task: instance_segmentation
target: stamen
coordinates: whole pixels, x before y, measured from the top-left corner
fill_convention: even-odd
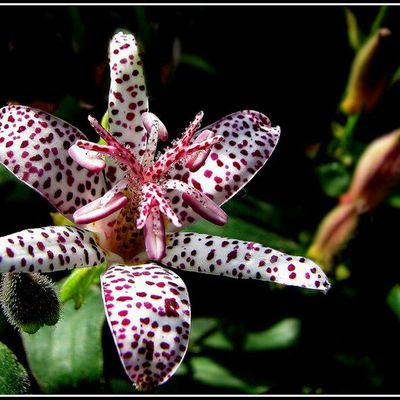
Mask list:
[[[180,228],[181,223],[178,217],[170,205],[168,201],[164,198],[162,186],[149,182],[142,186],[141,191],[141,197],[139,211],[139,216],[137,220],[137,229],[142,229],[145,224],[146,219],[150,213],[151,208],[157,207],[168,219],[171,223]]]
[[[144,228],[145,247],[149,258],[158,261],[165,257],[166,253],[165,228],[161,212],[155,207],[151,208],[151,212],[147,218]]]
[[[110,215],[116,211],[124,207],[127,203],[129,199],[122,191],[127,187],[127,180],[123,180],[118,183],[102,197],[101,197],[78,209],[73,216],[75,223],[80,224],[86,224],[100,220]]]
[[[75,144],[69,148],[68,152],[72,159],[82,166],[90,171],[97,173],[104,169],[106,166],[106,162],[99,157],[97,152],[82,149],[76,144]]]
[[[151,164],[154,158],[154,155],[156,151],[158,139],[159,125],[159,121],[156,119],[154,119],[151,126],[149,133],[148,131],[148,136],[147,140],[146,147],[142,160],[142,165],[146,168]]]
[[[97,120],[90,115],[88,118],[91,125],[102,138],[107,142],[108,146],[102,146],[104,152],[110,151],[109,155],[114,158],[120,163],[125,165],[130,173],[132,175],[136,178],[142,180],[144,175],[143,167],[142,166],[128,148],[127,148],[122,145],[106,130],[105,130]]]
[[[200,124],[204,115],[204,111],[200,111],[195,117],[195,118],[186,129],[182,136],[181,140],[184,146],[187,146],[195,133],[199,130],[200,126]]]
[[[147,132],[150,133],[154,121],[157,121],[159,126],[158,134],[158,138],[163,141],[166,141],[168,138],[168,134],[167,130],[165,126],[159,118],[154,114],[150,112],[144,112],[142,115],[142,122]]]
[[[196,152],[187,158],[185,165],[191,172],[195,172],[203,166],[207,159],[209,155],[211,150],[211,145],[208,149],[204,150],[200,150]],[[198,137],[195,139],[194,143],[198,143],[208,139],[210,139],[214,136],[214,132],[210,130],[205,130],[200,133]]]
[[[228,218],[227,214],[214,202],[210,198],[200,191],[189,185],[181,181],[170,179],[164,183],[164,187],[170,189],[176,189],[182,193],[182,198],[194,211],[207,220],[215,224],[219,225],[223,225],[227,222]]]
[[[215,203],[211,200],[207,201],[202,201],[205,199],[194,196],[190,193],[182,193],[182,199],[198,214],[207,220],[217,225],[223,225],[227,223],[228,217],[226,213]]]
[[[182,138],[173,144],[172,148],[167,149],[167,151],[160,156],[155,163],[150,166],[146,172],[146,179],[150,179],[155,180],[159,179],[168,172],[169,169],[177,162],[184,158],[202,150],[208,150],[214,145],[224,140],[223,136],[217,135],[210,138],[201,141],[197,143],[195,142],[189,146],[185,145]]]

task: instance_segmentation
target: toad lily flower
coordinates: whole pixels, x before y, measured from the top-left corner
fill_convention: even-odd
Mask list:
[[[179,139],[154,159],[158,139],[167,140],[166,128],[156,116],[149,112],[141,61],[134,36],[120,33],[115,35],[110,45],[111,84],[108,107],[109,132],[90,116],[90,123],[104,140],[105,144],[90,143],[80,131],[69,124],[42,111],[22,106],[7,106],[0,110],[0,161],[21,180],[39,192],[66,217],[75,221],[77,226],[30,229],[0,238],[0,271],[46,272],[105,264],[107,268],[100,278],[108,322],[126,372],[138,389],[146,390],[165,382],[177,369],[187,349],[190,325],[190,302],[185,285],[181,278],[167,267],[237,278],[252,278],[325,291],[330,287],[322,270],[311,261],[302,257],[290,256],[256,243],[177,231],[201,217],[222,225],[228,218],[220,206],[244,186],[263,166],[276,146],[279,136],[279,128],[273,128],[267,117],[256,111],[243,111],[232,114],[203,129],[199,129],[202,113],[198,114]]]

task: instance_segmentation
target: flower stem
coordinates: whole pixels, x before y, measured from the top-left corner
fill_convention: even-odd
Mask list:
[[[371,27],[370,36],[372,36],[381,26],[384,19],[385,18],[389,8],[387,7],[389,6],[381,6],[375,19]]]

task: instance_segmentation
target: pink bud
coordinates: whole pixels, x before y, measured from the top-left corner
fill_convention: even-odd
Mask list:
[[[359,213],[370,211],[384,200],[395,186],[400,183],[400,130],[395,131],[380,137],[372,142],[363,153],[356,167],[351,185],[348,191],[342,196],[340,200],[342,204],[357,203]]]
[[[348,114],[354,114],[364,109],[367,111],[371,110],[376,104],[384,90],[395,67],[396,67],[393,48],[393,43],[390,30],[386,28],[381,28],[365,42],[363,46],[357,53],[354,59],[349,78],[346,90],[346,95],[341,104],[342,110]]]
[[[322,221],[319,227],[313,242],[306,255],[321,265],[325,271],[329,271],[333,265],[334,257],[340,250],[344,248],[347,243],[351,238],[357,225],[358,219],[358,212],[356,203],[337,205],[330,213],[328,213]]]

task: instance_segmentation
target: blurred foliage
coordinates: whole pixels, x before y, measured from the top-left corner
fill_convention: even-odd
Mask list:
[[[99,7],[79,6],[4,8],[0,38],[3,71],[0,88],[2,103],[13,102],[39,107],[71,122],[92,140],[98,140],[86,120],[89,113],[105,123],[109,80],[107,54],[108,40],[117,29],[133,31],[144,51],[145,70],[152,109],[166,124],[173,140],[186,124],[198,110],[205,110],[205,125],[238,109],[253,108],[265,113],[282,128],[280,143],[270,161],[248,186],[223,206],[230,220],[223,228],[201,220],[187,229],[253,241],[293,254],[305,254],[312,245],[321,220],[338,205],[351,184],[359,158],[374,139],[399,127],[400,75],[400,8],[387,6],[353,7],[297,7],[147,6]],[[400,189],[396,188],[375,210],[357,215],[357,227],[342,249],[333,255],[334,264],[329,274],[333,287],[327,295],[255,281],[243,281],[180,271],[190,294],[193,316],[189,350],[175,377],[152,392],[156,394],[256,394],[399,393],[396,363],[399,357],[400,275],[394,250],[398,244]],[[104,316],[98,279],[101,268],[88,269],[51,275],[59,283],[64,304],[61,320],[55,327],[43,327],[34,335],[20,334],[0,318],[0,392],[10,394],[28,391],[28,370],[32,393],[87,393],[136,394],[122,367]],[[392,44],[389,55],[391,69],[387,81],[376,90],[373,106],[348,115],[341,108],[354,59],[370,38],[381,28],[390,29]],[[53,211],[42,197],[16,179],[6,168],[0,166],[0,205],[3,211],[0,227],[2,236],[29,227],[70,223]],[[371,71],[358,71],[358,79],[371,78]]]
[[[19,395],[28,393],[30,386],[30,382],[29,377],[26,371],[23,366],[19,363],[16,357],[9,348],[2,343],[0,343],[0,393],[4,393],[14,395]]]

